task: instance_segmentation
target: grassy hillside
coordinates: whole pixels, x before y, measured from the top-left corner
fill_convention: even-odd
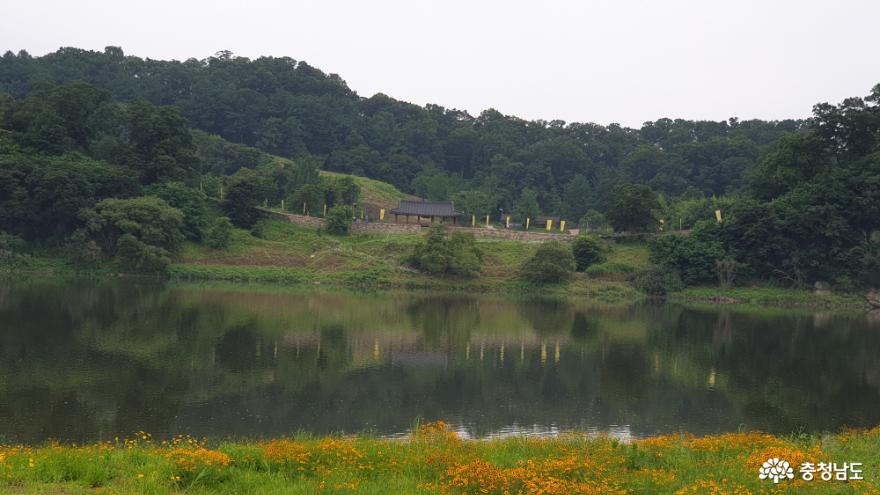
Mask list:
[[[360,188],[360,194],[359,205],[365,208],[368,214],[375,217],[381,208],[389,209],[395,207],[400,199],[418,199],[417,197],[400,191],[392,185],[381,181],[359,176],[326,171],[321,171],[321,176],[336,177],[351,177]]]
[[[647,264],[647,251],[645,245],[622,245],[616,247],[609,256],[609,272],[595,275],[579,274],[567,285],[536,288],[525,285],[518,277],[518,268],[534,251],[537,244],[502,240],[478,240],[478,245],[484,254],[481,276],[474,279],[431,277],[420,273],[406,266],[404,259],[421,240],[418,235],[367,235],[333,236],[314,230],[275,220],[264,220],[258,226],[259,238],[243,230],[235,230],[233,246],[220,251],[189,243],[172,270],[174,278],[309,284],[384,287],[422,288],[491,291],[537,291],[542,294],[575,294],[612,302],[630,301],[640,297],[613,268],[623,266],[633,271]]]

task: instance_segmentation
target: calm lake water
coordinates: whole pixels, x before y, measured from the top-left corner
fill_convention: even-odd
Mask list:
[[[572,429],[603,432],[627,438],[682,431],[704,434],[749,429],[782,433],[880,425],[880,326],[861,317],[766,310],[747,312],[737,308],[688,309],[680,306],[644,304],[622,309],[577,302],[413,293],[290,292],[152,285],[140,282],[86,283],[33,282],[0,282],[0,442],[39,442],[50,438],[73,442],[105,440],[143,430],[163,439],[180,433],[213,437],[273,437],[301,430],[318,433],[372,431],[382,435],[404,434],[416,420],[446,420],[466,435],[551,434]]]

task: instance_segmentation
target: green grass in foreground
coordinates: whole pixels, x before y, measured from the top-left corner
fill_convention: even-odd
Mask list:
[[[329,493],[394,494],[748,494],[770,493],[813,494],[859,494],[880,492],[880,461],[875,454],[880,450],[880,429],[820,437],[800,436],[783,438],[759,433],[737,433],[705,437],[674,435],[624,443],[610,438],[573,434],[551,439],[520,437],[483,441],[460,440],[441,423],[420,426],[408,439],[381,439],[370,437],[300,437],[248,443],[221,442],[215,445],[184,438],[157,444],[144,433],[135,440],[82,446],[0,447],[0,489],[5,493],[43,493],[62,494],[109,493],[168,494],[172,493],[297,494]],[[806,464],[860,462],[863,480],[829,481],[800,479],[799,466]],[[761,464],[774,457],[789,461],[794,471],[794,479],[774,483],[757,477]]]

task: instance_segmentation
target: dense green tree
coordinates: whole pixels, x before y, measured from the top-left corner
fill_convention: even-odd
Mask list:
[[[468,190],[455,193],[451,198],[456,208],[464,212],[467,217],[474,215],[480,218],[486,215],[492,215],[495,211],[495,207],[496,203],[488,193],[478,190]]]
[[[347,205],[336,205],[329,209],[326,219],[326,226],[327,232],[337,235],[346,235],[349,233],[352,222],[353,221],[354,211],[352,207]]]
[[[514,208],[514,212],[517,218],[524,224],[527,218],[534,222],[540,213],[540,209],[537,198],[538,196],[536,191],[529,188],[522,189],[522,191]]]
[[[228,217],[218,217],[207,229],[205,236],[205,241],[208,246],[214,249],[224,249],[230,246],[232,242],[232,236],[233,226]]]
[[[583,271],[595,264],[605,261],[608,250],[608,246],[602,240],[595,236],[581,235],[576,238],[572,245],[572,253],[576,263],[576,267],[578,271]]]
[[[590,206],[593,193],[593,188],[585,176],[578,174],[573,177],[565,186],[562,202],[564,206],[563,211],[564,215],[573,220],[581,218],[586,213]]]
[[[83,209],[80,214],[85,224],[85,231],[89,238],[93,239],[108,256],[117,255],[118,243],[122,236],[127,236],[137,242],[160,249],[167,253],[175,253],[180,247],[184,238],[182,231],[184,215],[181,211],[168,205],[163,199],[148,196],[126,199],[107,198],[99,202],[92,208]],[[135,251],[140,249],[140,244],[129,242],[127,247]]]
[[[656,194],[647,186],[642,184],[622,184],[614,189],[611,198],[611,202],[607,218],[616,231],[652,231],[656,226],[654,211],[658,209],[659,205]]]
[[[579,228],[586,232],[593,231],[601,231],[609,228],[609,224],[607,218],[601,213],[595,210],[590,209],[583,215],[578,223]]]
[[[144,189],[144,194],[158,197],[164,200],[171,206],[181,211],[184,215],[183,233],[190,240],[198,241],[202,239],[203,232],[209,220],[208,213],[207,196],[203,193],[180,182],[166,182],[152,185]]]
[[[143,173],[145,183],[186,172],[193,166],[216,175],[229,175],[240,167],[254,168],[265,160],[241,144],[295,159],[312,154],[325,163],[323,168],[381,179],[430,199],[446,200],[461,190],[481,190],[497,200],[497,207],[512,210],[524,187],[536,190],[542,211],[577,218],[587,209],[575,199],[589,202],[587,208],[608,211],[610,190],[622,183],[647,183],[655,190],[674,197],[690,185],[719,196],[739,187],[742,171],[752,168],[760,152],[783,134],[803,132],[803,121],[730,121],[717,122],[661,119],[636,129],[583,123],[518,119],[490,109],[477,116],[431,104],[421,108],[380,94],[361,99],[338,77],[291,58],[262,57],[254,60],[224,52],[205,59],[182,62],[146,60],[123,54],[117,46],[101,51],[65,48],[43,57],[9,54],[0,59],[0,90],[24,99],[36,79],[64,83],[81,79],[105,92],[100,94],[72,88],[71,108],[58,113],[47,98],[28,106],[27,128],[33,131],[31,141],[60,153],[87,144],[94,156],[113,162],[115,157]],[[203,162],[194,165],[186,156],[187,142],[168,127],[179,127],[164,109],[145,111],[136,102],[127,110],[106,102],[106,94],[127,102],[145,99],[156,105],[176,105],[195,128],[238,144],[225,146],[197,135],[197,155]],[[871,105],[872,98],[854,100],[842,107],[818,107],[825,130],[841,124],[861,126],[860,134],[871,135],[860,109]],[[92,126],[78,117],[89,113],[115,116],[96,120],[110,125]],[[577,180],[567,196],[566,189],[578,175],[585,177],[593,190],[581,195],[582,182]],[[129,118],[132,112],[148,115],[142,126]],[[127,143],[127,134],[148,137],[139,144]],[[68,116],[73,116],[74,127],[66,126]]]
[[[533,256],[526,260],[520,268],[520,274],[523,279],[535,284],[558,283],[569,279],[577,267],[572,252],[571,246],[557,241],[541,243],[537,248]]]
[[[451,235],[443,225],[434,225],[429,230],[428,235],[423,243],[416,245],[412,253],[408,258],[408,262],[417,269],[433,275],[441,275],[467,277],[472,277],[479,274],[481,267],[482,253],[478,247],[472,234],[455,231]]]
[[[63,236],[69,234],[81,225],[79,211],[109,197],[126,197],[137,193],[139,189],[135,175],[130,170],[87,158],[78,154],[55,156],[20,154],[0,155],[0,229],[22,236],[29,240]]]
[[[693,235],[669,235],[656,238],[650,243],[651,261],[656,264],[678,273],[685,284],[709,283],[715,279],[715,267],[717,262],[727,257],[724,247],[712,230],[713,222],[701,222],[694,230]]]
[[[269,194],[270,187],[265,178],[253,170],[241,168],[227,180],[222,206],[224,211],[234,225],[244,228],[251,228],[263,215],[257,208]]]

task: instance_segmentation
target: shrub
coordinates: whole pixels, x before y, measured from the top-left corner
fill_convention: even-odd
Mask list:
[[[120,237],[117,242],[117,258],[121,268],[125,271],[137,273],[145,273],[162,274],[167,273],[170,263],[167,251],[159,247],[150,245],[140,241],[131,234],[125,234]]]
[[[207,226],[207,196],[197,189],[191,188],[180,182],[167,182],[165,183],[155,184],[145,188],[145,195],[155,196],[164,200],[171,206],[180,210],[184,215],[182,231],[189,240],[200,241]]]
[[[339,235],[347,235],[349,232],[354,212],[352,207],[345,205],[338,205],[329,209],[326,219],[326,229],[328,233]]]
[[[234,225],[244,228],[248,228],[262,218],[264,214],[256,208],[269,194],[270,188],[266,180],[253,170],[241,168],[226,180],[226,190],[222,204],[223,209]]]
[[[576,264],[577,271],[583,271],[595,264],[603,262],[606,258],[607,246],[602,240],[592,236],[580,236],[572,243],[572,251]]]
[[[678,271],[681,275],[682,281],[686,284],[706,283],[716,279],[716,261],[727,257],[722,244],[715,236],[706,231],[700,230],[699,225],[692,235],[671,235],[660,237],[650,243],[651,261],[668,269]]]
[[[570,247],[558,241],[551,241],[540,245],[533,256],[522,265],[520,273],[523,278],[530,282],[539,284],[563,282],[569,278],[576,267],[575,261]]]
[[[424,243],[417,245],[407,260],[414,268],[433,275],[455,275],[465,277],[474,277],[480,272],[482,255],[472,234],[458,231],[449,236],[447,230],[441,225],[431,227]]]
[[[664,296],[668,293],[677,291],[683,288],[682,282],[677,272],[658,267],[654,267],[640,272],[633,278],[633,286],[651,296]]]
[[[170,206],[162,199],[150,196],[125,199],[106,199],[99,202],[92,208],[83,210],[80,215],[87,225],[85,231],[89,239],[94,240],[110,257],[116,253],[118,239],[124,235],[129,235],[146,244],[162,248],[168,252],[176,252],[184,238],[182,233],[183,215],[180,210]]]
[[[233,227],[229,217],[219,217],[208,230],[205,237],[206,242],[208,246],[214,249],[223,249],[230,246],[232,238],[232,231]]]
[[[22,254],[26,246],[25,242],[21,237],[0,231],[0,262],[9,262],[13,261]]]

